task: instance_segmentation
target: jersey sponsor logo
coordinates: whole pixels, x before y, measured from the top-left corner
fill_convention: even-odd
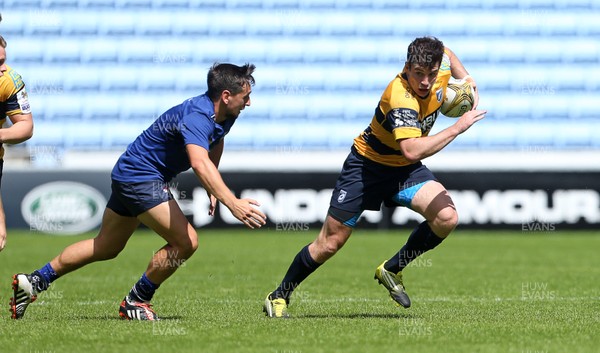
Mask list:
[[[443,89],[441,88],[436,91],[436,97],[438,102],[441,102],[443,97]]]
[[[438,71],[446,71],[450,70],[450,60],[449,56],[445,53],[444,53],[440,67],[440,70]]]
[[[24,87],[22,90],[17,93],[17,100],[22,113],[23,114],[29,114],[31,113],[30,104],[28,100],[28,95]]]
[[[100,224],[104,208],[107,202],[105,198],[97,189],[81,183],[68,181],[59,181],[43,184],[31,190],[24,198],[21,204],[21,210],[23,217],[32,230],[51,234],[64,235],[76,234],[92,230]]]
[[[347,192],[346,191],[342,189],[339,194],[337,199],[338,203],[342,203],[344,201],[347,194]]]
[[[390,111],[387,116],[392,126],[392,129],[403,127],[411,127],[415,128],[419,127],[418,117],[418,113],[412,109],[402,108],[395,108]]]
[[[429,133],[429,132],[432,128],[440,112],[439,108],[431,114],[424,118],[421,124],[421,129],[422,135],[425,135]]]
[[[12,79],[14,87],[18,90],[24,86],[24,84],[21,77],[18,73],[13,70],[10,70],[9,73],[8,72],[10,78]]]

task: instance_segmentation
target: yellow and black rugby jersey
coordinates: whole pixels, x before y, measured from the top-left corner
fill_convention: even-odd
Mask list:
[[[7,69],[0,78],[0,129],[5,121],[7,116],[11,116],[19,114],[30,114],[31,112],[25,85],[21,77],[18,73],[8,66]],[[2,159],[4,155],[4,150],[0,143],[0,159]]]
[[[354,140],[354,147],[359,154],[378,163],[389,166],[403,166],[411,164],[403,157],[397,140],[408,138],[415,138],[428,135],[440,111],[440,108],[445,97],[447,85],[451,76],[450,65],[450,59],[447,53],[444,53],[436,82],[432,86],[430,93],[426,98],[419,98],[410,87],[406,79],[404,71],[396,76],[389,84],[382,95],[370,125]]]

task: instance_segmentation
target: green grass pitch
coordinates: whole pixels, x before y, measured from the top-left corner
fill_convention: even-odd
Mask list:
[[[597,352],[600,345],[600,255],[600,238],[596,232],[503,232],[458,230],[436,249],[417,260],[404,271],[405,283],[414,305],[409,310],[396,307],[383,288],[373,280],[374,271],[381,261],[392,255],[405,241],[409,231],[381,232],[358,229],[343,249],[296,290],[290,309],[291,320],[266,319],[261,311],[263,299],[282,277],[296,252],[315,237],[316,229],[298,232],[237,230],[217,231],[199,229],[200,247],[194,256],[160,288],[153,302],[158,314],[164,319],[159,322],[125,322],[118,318],[118,304],[144,270],[152,254],[164,241],[149,231],[138,231],[117,259],[90,265],[57,281],[32,304],[21,321],[10,320],[8,310],[11,276],[17,272],[28,272],[42,266],[65,246],[86,236],[56,237],[9,230],[8,246],[0,255],[0,299],[4,308],[0,321],[0,352],[55,353],[86,352],[248,352],[286,353],[343,352],[481,352],[528,353]]]

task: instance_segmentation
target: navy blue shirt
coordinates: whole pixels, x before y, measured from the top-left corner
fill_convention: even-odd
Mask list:
[[[112,179],[122,182],[159,181],[168,182],[176,175],[190,168],[190,162],[185,146],[190,143],[205,148],[208,152],[215,145],[227,134],[236,119],[227,119],[221,123],[215,123],[214,104],[205,93],[199,96],[188,99],[181,104],[171,108],[157,118],[157,120],[131,143],[120,157],[111,174]]]

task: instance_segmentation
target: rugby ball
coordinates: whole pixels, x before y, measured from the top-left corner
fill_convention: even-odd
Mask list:
[[[447,86],[445,98],[441,107],[441,113],[448,117],[460,117],[466,112],[472,109],[474,102],[474,96],[472,86],[467,81],[461,80],[451,80]]]

